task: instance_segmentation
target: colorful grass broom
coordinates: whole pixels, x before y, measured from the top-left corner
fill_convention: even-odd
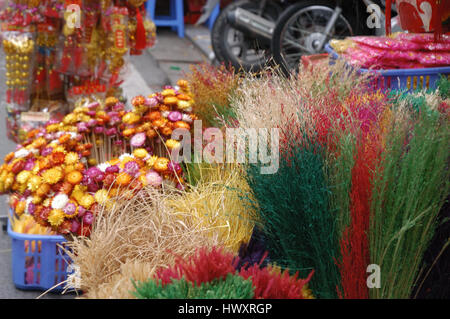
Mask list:
[[[272,175],[261,175],[258,165],[250,165],[247,172],[248,176],[248,182],[255,198],[255,206],[259,208],[261,226],[267,239],[267,247],[271,261],[282,267],[288,268],[292,271],[299,271],[301,277],[306,277],[313,269],[316,273],[311,281],[311,287],[316,295],[320,298],[336,298],[336,289],[340,282],[339,272],[335,263],[338,254],[337,247],[336,221],[329,211],[329,191],[327,187],[324,172],[323,152],[319,145],[306,137],[301,141],[289,140],[284,152],[280,158],[280,167],[277,173]]]
[[[398,107],[394,110],[394,119],[389,129],[386,140],[386,148],[381,159],[374,172],[374,184],[371,209],[372,214],[369,234],[371,258],[371,263],[379,265],[381,269],[381,288],[369,290],[371,298],[409,298],[418,272],[423,255],[433,236],[436,227],[437,215],[449,191],[448,150],[450,139],[448,128],[448,119],[437,111],[428,109],[426,104],[421,104],[418,114],[410,109]]]

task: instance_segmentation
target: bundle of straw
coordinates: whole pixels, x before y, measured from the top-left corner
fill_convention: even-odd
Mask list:
[[[176,197],[167,197],[167,205],[175,212],[188,216],[206,228],[211,229],[210,236],[218,236],[219,241],[223,242],[226,247],[237,253],[242,244],[249,242],[257,217],[256,211],[244,203],[241,197],[248,197],[249,189],[244,176],[243,168],[236,164],[193,164],[190,169],[195,168],[197,175],[196,185],[191,186],[189,190]]]
[[[133,297],[125,293],[125,289],[117,288],[120,283],[124,283],[130,271],[128,267],[134,267],[139,275],[133,278],[149,278],[153,270],[160,267],[166,267],[174,262],[176,256],[186,257],[190,255],[199,247],[210,247],[216,245],[224,245],[215,237],[209,236],[212,227],[206,228],[192,218],[189,213],[175,212],[166,203],[167,197],[175,196],[175,190],[166,189],[165,194],[152,188],[145,188],[132,198],[120,198],[112,199],[112,204],[102,208],[97,215],[90,238],[81,237],[74,238],[70,244],[68,253],[74,264],[79,268],[81,275],[81,288],[85,293],[84,298],[94,298],[100,296],[106,296],[109,292],[128,298]]]

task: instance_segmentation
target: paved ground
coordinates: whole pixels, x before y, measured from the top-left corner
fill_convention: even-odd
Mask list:
[[[209,52],[205,53],[200,49],[201,45],[195,45],[189,38],[183,39],[178,38],[174,32],[162,28],[158,32],[158,42],[155,47],[147,51],[141,56],[135,56],[131,57],[131,64],[127,71],[127,79],[123,85],[125,95],[130,99],[139,94],[148,94],[161,89],[164,85],[175,84],[177,80],[183,76],[183,72],[189,72],[189,65],[208,61]],[[8,235],[0,229],[0,298],[21,298],[37,298],[42,292],[33,292],[17,290],[14,286],[11,277],[11,241]],[[5,120],[6,116],[5,106],[0,101],[0,160],[2,162],[5,155],[14,150],[15,144],[6,138]],[[0,100],[3,101],[5,94],[5,87],[3,79],[4,65],[4,58],[3,51],[0,49]],[[5,196],[0,196],[0,217],[6,216],[7,208]],[[48,294],[42,298],[73,298],[75,295],[69,295],[63,296],[56,294]],[[207,28],[195,28],[196,34],[203,34],[202,38],[203,42],[208,33]]]

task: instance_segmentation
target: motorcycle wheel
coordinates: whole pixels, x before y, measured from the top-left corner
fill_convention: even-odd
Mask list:
[[[239,7],[254,13],[258,13],[258,4],[252,1],[245,0],[234,2],[223,9],[216,20],[212,30],[211,38],[213,50],[217,60],[221,63],[230,64],[236,71],[241,69],[247,72],[258,72],[266,65],[271,56],[270,45],[264,45],[258,42],[257,39],[250,37],[235,29],[228,23],[227,14]],[[281,11],[280,7],[274,3],[269,1],[262,15],[265,18],[275,22]]]
[[[281,14],[276,25],[271,45],[274,60],[276,64],[280,65],[283,71],[288,74],[292,71],[297,71],[302,56],[306,55],[324,53],[323,49],[316,47],[323,37],[326,26],[334,11],[336,6],[333,1],[321,0],[308,0],[291,6]],[[330,32],[331,37],[340,39],[354,35],[355,25],[350,23],[348,19],[341,13],[336,22],[335,26]]]

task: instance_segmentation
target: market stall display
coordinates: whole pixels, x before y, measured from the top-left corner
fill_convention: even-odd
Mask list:
[[[428,266],[421,261],[440,222],[445,218],[442,208],[449,189],[447,166],[448,155],[443,145],[448,145],[449,98],[448,79],[442,78],[438,84],[438,90],[412,93],[373,90],[367,77],[362,77],[338,62],[335,66],[317,66],[301,77],[284,78],[273,73],[236,79],[240,85],[232,85],[233,73],[208,67],[197,67],[189,77],[191,92],[203,93],[202,98],[194,95],[195,101],[204,104],[228,101],[216,110],[216,118],[205,109],[199,112],[223,129],[232,127],[251,128],[278,127],[280,131],[280,158],[278,171],[268,175],[260,174],[260,164],[245,164],[237,165],[196,163],[186,164],[186,186],[183,190],[158,192],[153,188],[145,188],[133,198],[124,197],[116,200],[116,205],[98,212],[90,238],[75,238],[71,245],[71,257],[80,268],[81,286],[86,298],[194,298],[200,296],[244,298],[252,297],[296,298],[411,298],[421,283],[416,281]],[[379,265],[382,279],[380,289],[372,289],[367,285],[368,265]],[[213,90],[220,83],[228,83],[220,93]],[[245,180],[230,184],[236,173]],[[253,290],[248,290],[248,276],[251,272]],[[307,284],[308,294],[303,290],[300,283]],[[242,216],[232,211],[238,205]],[[258,107],[263,104],[267,106],[263,111]],[[212,87],[209,95],[205,87]]]
[[[7,120],[8,136],[17,142],[22,142],[26,131],[33,127],[37,127],[50,118],[58,120],[74,107],[73,95],[83,94],[108,95],[121,96],[120,88],[123,72],[126,67],[128,56],[141,54],[144,49],[154,45],[156,36],[154,24],[145,17],[144,1],[106,1],[52,0],[38,1],[12,0],[6,2],[5,7],[0,12],[1,34],[6,60],[5,83],[7,87],[6,95],[2,101],[6,106],[9,115]]]

